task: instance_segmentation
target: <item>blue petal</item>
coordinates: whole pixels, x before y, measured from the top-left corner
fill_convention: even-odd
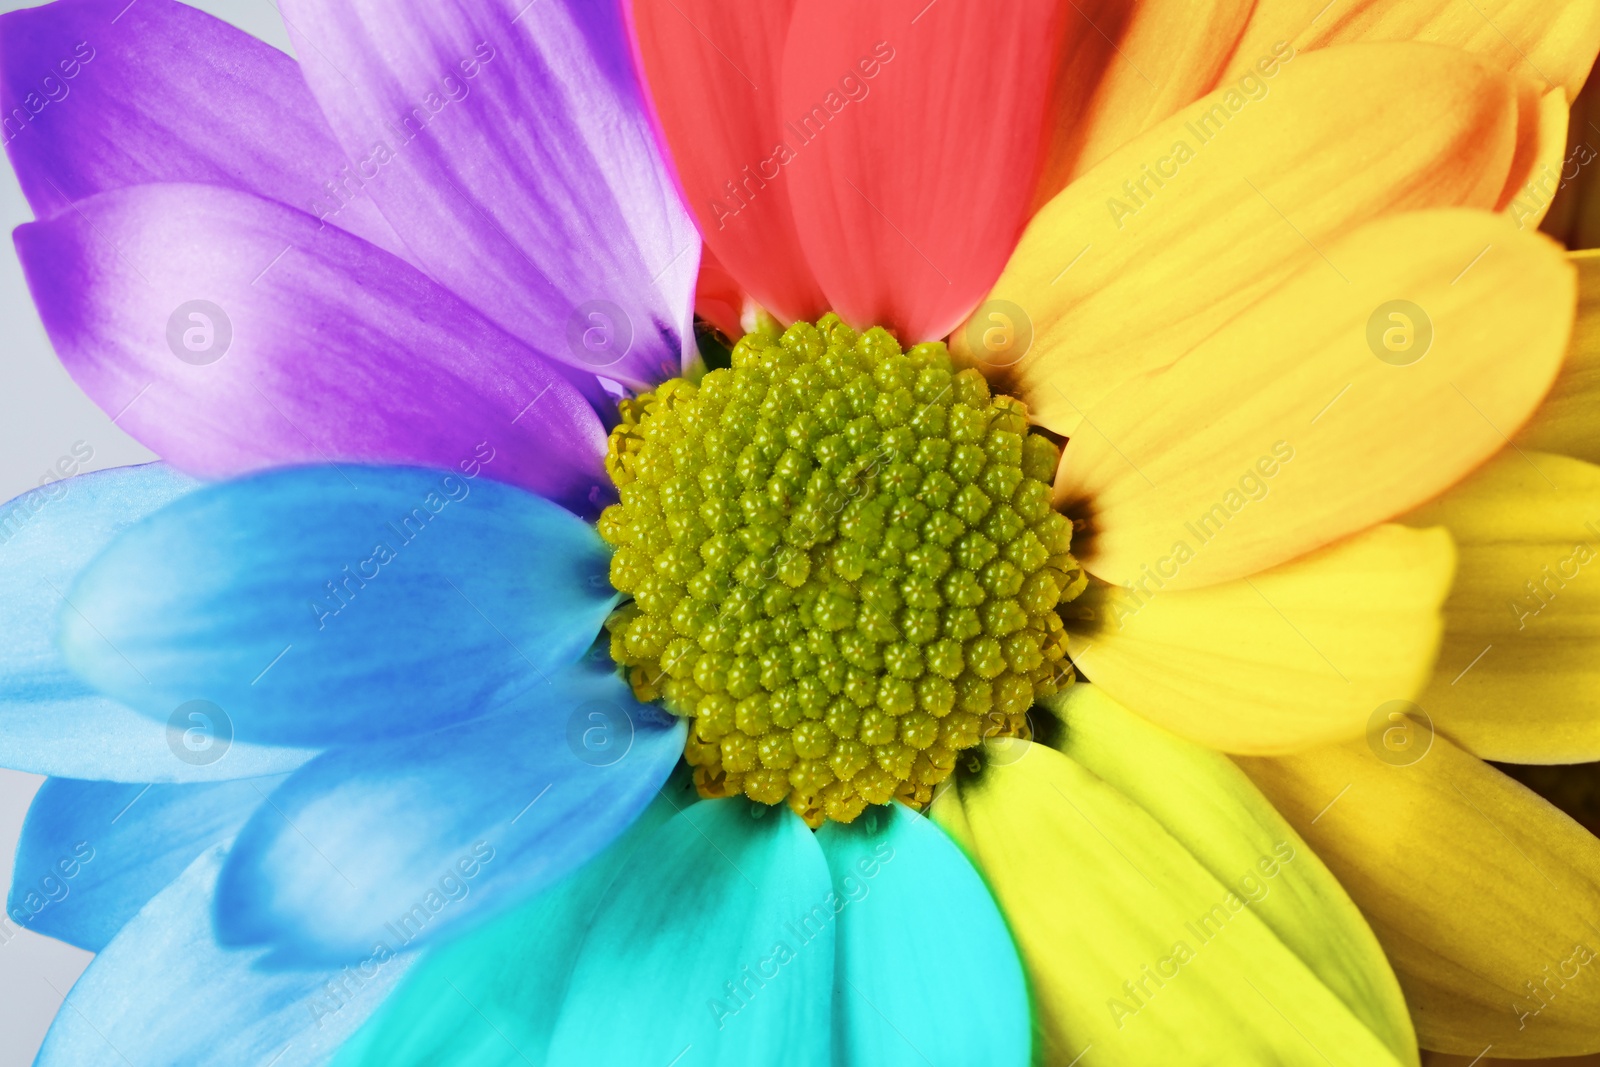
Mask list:
[[[272,973],[254,967],[261,953],[222,949],[213,941],[207,908],[222,861],[223,846],[215,846],[197,858],[179,878],[155,897],[94,960],[70,992],[47,1037],[34,1067],[81,1067],[85,1064],[160,1064],[164,1065],[265,1064],[290,1067],[323,1063],[372,1012],[413,960],[377,952],[343,969]]]
[[[281,470],[201,489],[121,534],[80,577],[71,595],[78,611],[65,619],[61,639],[67,662],[98,687],[162,721],[190,702],[202,701],[242,738],[292,744],[337,744],[417,734],[489,713],[578,657],[590,644],[616,598],[606,578],[607,549],[592,528],[549,501],[504,484],[421,468],[320,466]]]
[[[311,756],[310,751],[260,746],[213,737],[208,744],[184,744],[187,718],[176,732],[97,692],[69,669],[54,643],[61,616],[75,613],[65,600],[79,572],[124,529],[197,488],[200,484],[160,463],[90,473],[33,490],[0,507],[0,657],[0,765],[35,773],[85,779],[144,782],[201,781],[270,774],[293,769]]]
[[[683,752],[685,725],[634,698],[607,661],[576,664],[536,688],[505,714],[417,737],[324,753],[292,776],[253,817],[239,837],[218,890],[218,934],[226,944],[271,944],[280,963],[341,962],[382,939],[396,949],[480,922],[560,880],[602,850],[636,819],[660,788]]]
[[[737,799],[702,802],[673,817],[627,864],[604,899],[574,969],[546,1062],[551,1067],[590,1067],[594,1064],[740,1065],[813,1067],[829,1063],[829,1024],[834,965],[834,914],[826,864],[811,832],[788,807],[768,808]]]
[[[645,841],[674,814],[697,801],[686,766],[681,766],[639,818],[616,842],[566,880],[496,920],[425,954],[383,1006],[340,1052],[336,1067],[435,1067],[447,1063],[512,1067],[543,1060],[575,959],[612,880]]]
[[[963,854],[937,827],[898,803],[885,810],[870,810],[854,825],[827,824],[816,834],[829,866],[838,907],[834,1010],[834,1064],[838,1067],[917,1067],[976,1064],[1027,1067],[1031,1052],[1031,1016],[1022,967],[1008,929],[984,883]]]
[[[282,781],[282,777],[186,785],[145,785],[51,778],[41,788],[30,806],[17,851],[6,913],[18,925],[98,953],[151,897],[164,888],[207,848],[234,837],[256,807]]]

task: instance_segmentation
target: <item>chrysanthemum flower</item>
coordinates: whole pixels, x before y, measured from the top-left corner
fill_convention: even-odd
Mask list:
[[[1373,933],[1302,839],[1216,749],[1270,756],[1359,735],[1382,702],[1416,697],[1432,665],[1456,554],[1447,533],[1389,523],[1470,473],[1528,419],[1558,372],[1572,316],[1573,274],[1557,249],[1500,214],[1541,156],[1595,48],[1590,35],[1533,15],[1526,38],[1564,61],[1540,82],[1448,19],[1349,24],[1343,48],[1247,47],[1273,14],[1214,16],[1223,47],[1161,37],[1153,9],[1116,30],[1170,61],[1138,88],[1062,4],[635,4],[632,41],[685,198],[727,278],[769,311],[717,370],[689,364],[696,241],[655,148],[615,12],[556,3],[394,11],[288,4],[301,67],[175,4],[68,3],[7,17],[6,78],[62,51],[84,79],[10,151],[41,219],[16,235],[34,296],[63,361],[89,394],[178,468],[233,480],[202,487],[160,466],[88,477],[64,502],[31,497],[5,563],[19,647],[7,660],[10,763],[57,774],[31,813],[19,876],[93,825],[127,789],[70,778],[163,783],[101,833],[119,868],[77,902],[29,912],[30,925],[103,951],[53,1031],[43,1063],[106,1055],[314,1062],[370,1011],[421,941],[465,934],[427,958],[344,1056],[374,1062],[1001,1062],[1241,1057],[1258,1062],[1416,1062],[1413,1026]],[[182,742],[221,720],[237,743],[213,763]],[[988,877],[925,818],[928,806]],[[963,759],[976,769],[934,799]],[[49,739],[64,719],[84,744]]]

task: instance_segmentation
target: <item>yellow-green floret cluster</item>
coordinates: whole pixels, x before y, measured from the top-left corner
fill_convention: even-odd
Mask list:
[[[1079,593],[1087,580],[1070,552],[1071,522],[1052,508],[1050,487],[1059,452],[1047,437],[1030,433],[1024,405],[1008,396],[993,396],[977,370],[954,371],[943,343],[918,344],[906,352],[880,327],[859,334],[830,314],[816,323],[745,335],[732,351],[731,368],[712,370],[696,383],[676,378],[622,405],[622,421],[611,433],[606,467],[621,496],[600,518],[599,533],[616,549],[609,574],[616,589],[632,597],[609,621],[612,658],[627,669],[636,694],[692,719],[686,754],[701,794],[788,803],[811,823],[853,820],[866,806],[899,798],[920,808],[954,768],[956,754],[991,734],[1024,734],[1027,709],[1071,678],[1057,605]]]

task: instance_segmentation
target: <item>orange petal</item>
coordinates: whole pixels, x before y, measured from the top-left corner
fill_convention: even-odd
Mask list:
[[[1223,80],[1227,80],[1247,70],[1251,61],[1279,41],[1290,41],[1299,51],[1363,41],[1419,41],[1447,45],[1481,55],[1505,71],[1562,89],[1569,101],[1578,94],[1600,50],[1600,3],[1595,0],[1345,0],[1336,4],[1323,0],[1259,0]]]
[[[1436,206],[1497,207],[1518,154],[1519,98],[1517,83],[1465,53],[1415,44],[1356,45],[1288,59],[1259,82],[1258,100],[1232,90],[1215,92],[1137,138],[1070,185],[1032,220],[985,305],[952,340],[952,351],[980,366],[993,381],[1026,400],[1036,421],[1069,434],[1087,410],[1128,377],[1168,365],[1301,264],[1318,261],[1316,249],[1376,216]],[[990,342],[1006,334],[987,330],[998,311],[1031,323],[1032,347]]]
[[[1569,140],[1554,201],[1541,228],[1561,240],[1571,249],[1588,249],[1600,245],[1600,168],[1594,165],[1600,154],[1600,81],[1591,78],[1570,109]]]
[[[1210,91],[1245,24],[1253,0],[1152,0],[1134,5],[1124,0],[1082,0],[1068,17],[1066,50],[1052,95],[1046,156],[1035,198],[1036,210],[1079,175],[1137,135]],[[1184,32],[1172,32],[1180,24]]]
[[[1241,313],[1170,368],[1130,381],[1087,412],[1084,429],[1064,449],[1056,485],[1058,501],[1090,521],[1091,536],[1073,551],[1090,572],[1113,584],[1128,585],[1181,541],[1193,554],[1168,585],[1201,586],[1255,573],[1402,513],[1441,492],[1499,449],[1529,416],[1555,376],[1567,343],[1574,299],[1574,273],[1557,247],[1542,235],[1519,232],[1507,217],[1456,209],[1387,217],[1326,245],[1312,265]]]

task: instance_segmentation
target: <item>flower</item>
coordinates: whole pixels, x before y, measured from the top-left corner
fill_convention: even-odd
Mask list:
[[[232,123],[240,143],[154,152],[168,131],[213,127],[181,66],[120,95],[186,105],[110,138],[102,114],[13,151],[26,188],[55,214],[17,235],[42,318],[80,384],[182,468],[219,476],[312,461],[198,489],[160,468],[93,478],[70,552],[44,507],[21,572],[62,579],[60,652],[46,636],[59,604],[34,595],[17,677],[109,719],[211,701],[280,786],[185,786],[119,834],[156,837],[227,797],[227,814],[177,838],[186,871],[150,864],[95,924],[101,935],[149,900],[107,947],[44,1054],[65,1059],[92,1045],[94,1024],[169,1056],[178,1027],[145,1011],[225,979],[237,1003],[179,1045],[188,1054],[324,1053],[410,962],[397,948],[499,918],[430,955],[346,1056],[435,1056],[430,1007],[453,1036],[471,1010],[496,1032],[468,1057],[536,1041],[556,1061],[690,1052],[738,1061],[890,1060],[928,1047],[962,1060],[1025,1060],[1031,1043],[1022,969],[988,886],[951,841],[902,805],[868,812],[844,797],[814,835],[791,812],[661,789],[686,731],[631,699],[603,656],[580,657],[616,598],[599,578],[600,542],[580,521],[608,499],[598,474],[605,378],[643,396],[610,433],[622,502],[601,527],[626,549],[659,513],[628,499],[669,488],[623,459],[706,465],[708,502],[739,507],[708,437],[693,438],[683,367],[692,243],[647,134],[611,13],[561,5],[392,13],[290,6],[311,100],[283,60],[154,0],[146,45],[210,39],[239,96],[204,100],[218,111],[295,121],[295,138]],[[715,45],[701,4],[634,6],[635,45],[685,194],[726,273],[787,323],[834,308],[853,324],[893,326],[910,354],[880,330],[757,330],[694,396],[770,371],[796,392],[763,416],[803,438],[792,463],[830,464],[799,414],[832,402],[810,365],[875,375],[890,427],[908,374],[952,375],[938,337],[1020,395],[1042,425],[1070,434],[1055,487],[1089,536],[1071,551],[1101,580],[1066,626],[1089,684],[1053,696],[1027,648],[963,646],[962,660],[1026,682],[1065,724],[1053,746],[1015,740],[931,806],[989,878],[1030,969],[1046,1056],[1072,1057],[1103,1034],[1102,1057],[1149,1060],[1186,1041],[1221,1049],[1245,1025],[1261,1059],[1305,1056],[1304,1041],[1360,1062],[1414,1061],[1413,1028],[1372,934],[1319,860],[1226,759],[1153,724],[1235,751],[1274,754],[1359,733],[1376,698],[1416,693],[1432,661],[1454,553],[1445,533],[1379,525],[1458,481],[1534,411],[1565,348],[1573,282],[1559,253],[1495,215],[1548,142],[1536,87],[1457,50],[1389,43],[1245,57],[1245,72],[1116,149],[1059,192],[1034,183],[1093,154],[1037,139],[1048,108],[1116,87],[1059,58],[1068,13],[1060,7],[819,3],[717,11]],[[1054,647],[1047,606],[1011,599],[1035,577],[1059,596],[1080,584],[1064,536],[1028,527],[1024,500],[973,477],[975,524],[1013,508],[988,541],[1002,553],[1030,530],[1048,559],[981,591],[1010,607],[969,642],[1034,632],[1041,665]],[[976,421],[982,470],[1015,495],[1044,482],[1008,406],[971,374],[949,427]],[[727,682],[696,661],[695,691],[663,693],[692,723],[704,793],[774,734],[755,708],[718,738],[704,729]],[[921,735],[906,704],[902,740],[928,762],[878,767],[920,804],[978,734]],[[320,220],[282,205],[303,189],[301,149],[349,158],[363,201],[340,170]],[[1357,346],[1396,291],[1421,308],[1438,343],[1407,361],[1415,338]],[[105,791],[60,784],[35,811],[33,842],[62,842]],[[1280,627],[1283,605],[1329,620],[1305,639],[1361,658],[1341,690]],[[35,59],[109,6],[55,4],[14,36]],[[1342,381],[1363,412],[1282,450],[1272,428],[1335,401]],[[834,762],[738,786],[760,799],[825,797]],[[613,636],[646,696],[654,647],[625,608]],[[336,1027],[318,1043],[279,1006],[336,979],[310,1021]],[[131,989],[127,979],[179,951],[200,961],[174,984]],[[850,560],[777,554],[782,584],[802,590],[818,562],[846,578]],[[1175,531],[1220,499],[1204,551],[1173,552]],[[827,630],[826,591],[772,615]],[[1264,976],[1263,1008],[1213,986],[1247,971]],[[327,975],[261,978],[254,963],[345,965]],[[1063,232],[1108,242],[1105,255],[1062,262]],[[967,685],[974,716],[993,700],[1017,734],[1012,695]],[[1186,913],[1207,931],[1198,951],[1160,938]],[[214,887],[218,937],[244,953],[211,946],[195,913]],[[1400,414],[1428,419],[1421,446],[1380,430]],[[1218,70],[1214,51],[1184,72],[1196,97]],[[1415,90],[1403,122],[1380,121],[1397,85]],[[932,652],[883,653],[921,680]],[[594,1027],[627,980],[629,1011]],[[1360,136],[1364,156],[1310,153]],[[799,116],[799,145],[775,131],[784,113]],[[1235,408],[1240,383],[1265,370],[1259,391]],[[1450,386],[1478,415],[1440,408]],[[1400,161],[1349,175],[1350,158]],[[69,158],[70,191],[47,174]]]
[[[977,314],[951,344],[1069,438],[1058,482],[1061,499],[1094,531],[1074,555],[1107,586],[1094,586],[1069,624],[1073,660],[1093,684],[1069,699],[1106,696],[1178,732],[1237,753],[1270,755],[1368,732],[1386,756],[1393,701],[1430,701],[1490,642],[1460,626],[1461,590],[1446,599],[1455,552],[1440,532],[1370,524],[1405,515],[1501,448],[1547,391],[1564,349],[1567,281],[1547,246],[1535,256],[1554,271],[1542,296],[1514,299],[1556,333],[1532,345],[1484,326],[1444,327],[1425,287],[1490,307],[1460,291],[1549,205],[1526,199],[1539,167],[1558,160],[1567,101],[1576,93],[1594,57],[1592,7],[1563,27],[1538,19],[1482,38],[1479,13],[1261,11],[1240,38],[1225,13],[1218,35],[1239,43],[1218,79],[1215,51],[1185,53],[1150,27],[1100,101],[1121,93],[1136,103],[1191,78],[1225,89],[1175,117],[1110,107],[1065,125],[1036,201],[1046,199]],[[1414,1005],[1423,1043],[1477,1055],[1490,1042],[1533,1055],[1593,1048],[1586,990],[1545,1013],[1535,1034],[1521,1028],[1533,962],[1582,932],[1572,915],[1592,891],[1590,875],[1556,891],[1519,860],[1495,866],[1507,890],[1441,897],[1427,873],[1443,850],[1460,863],[1495,825],[1538,826],[1538,841],[1567,857],[1593,857],[1595,843],[1557,812],[1478,763],[1440,759],[1412,779],[1408,802],[1418,805],[1449,767],[1494,818],[1423,843],[1373,797],[1367,823],[1317,818],[1354,775],[1332,781],[1320,748],[1281,763],[1245,762],[1310,840],[1330,838]],[[785,71],[778,115],[764,114],[739,73],[771,81],[760,37],[724,57],[699,42],[662,6],[662,27],[677,27],[657,72],[645,51],[656,103],[709,247],[760,302],[783,308],[816,299],[804,277],[776,276],[771,230],[782,188],[747,188],[739,166],[808,99]],[[967,263],[982,256],[940,254],[946,218],[877,161],[906,156],[916,126],[849,126],[846,140],[807,142],[783,168],[795,241],[828,303],[841,309],[877,249],[898,257],[874,275],[886,289],[919,261]],[[1127,1039],[1097,1003],[1077,1002],[1078,956],[1060,947],[1093,932],[1050,907],[1074,869],[1057,859],[1068,847],[1038,848],[1040,811],[1024,832],[1000,818],[967,840],[1011,920],[1032,974],[1064,990],[1044,1014],[1068,1060],[1093,1036]],[[1382,329],[1401,291],[1427,308],[1433,334],[1485,343],[1481,390],[1465,369],[1386,351]],[[1544,701],[1563,725],[1541,730],[1533,713],[1493,720],[1543,760],[1588,759],[1582,682],[1558,672]],[[1580,400],[1561,401],[1586,380],[1581,345],[1542,421],[1559,416],[1576,428],[1594,420]],[[1482,53],[1493,66],[1536,77],[1481,81],[1484,69],[1438,50],[1356,43],[1417,37]],[[874,34],[832,11],[823,29],[800,10],[790,33],[831,34],[840,52]],[[1479,932],[1486,916],[1542,914],[1532,944]],[[1520,401],[1502,353],[1540,349],[1543,363]],[[1506,209],[1509,221],[1403,214],[1405,208],[1468,205]],[[1404,81],[1412,105],[1442,92],[1403,125],[1380,120]],[[1016,158],[993,146],[999,134],[962,128],[970,158]],[[1432,615],[1444,600],[1446,658],[1422,697],[1435,658]],[[707,85],[741,118],[708,131]],[[1346,761],[1366,760],[1363,775],[1396,774],[1358,740]],[[1407,161],[1352,170],[1337,146],[1358,143],[1362,158]],[[1449,262],[1424,266],[1420,250],[1459,240]],[[1406,522],[1459,530],[1455,517],[1426,512]],[[1082,831],[1077,812],[1062,811],[1062,840]],[[974,201],[1000,214],[1011,201],[980,191]],[[1517,508],[1537,524],[1543,505],[1524,494]],[[861,142],[884,148],[869,165],[851,154]],[[1497,991],[1523,989],[1522,1017]],[[1469,961],[1443,983],[1439,959]],[[1510,277],[1477,280],[1508,298]],[[1463,542],[1463,568],[1486,555]],[[986,231],[1008,242],[1007,216]],[[1340,107],[1303,107],[1299,92]],[[1508,686],[1528,669],[1508,660]]]

